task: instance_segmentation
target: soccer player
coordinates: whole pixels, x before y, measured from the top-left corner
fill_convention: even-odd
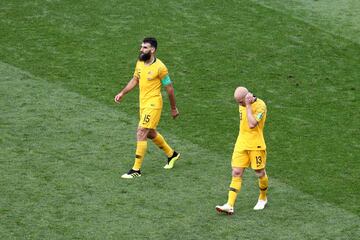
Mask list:
[[[239,133],[232,156],[232,180],[229,189],[227,203],[221,206],[216,206],[216,211],[228,214],[234,214],[234,206],[237,196],[240,191],[242,183],[242,178],[245,168],[250,167],[255,170],[255,172],[259,179],[260,194],[254,210],[263,210],[267,202],[268,177],[265,170],[266,160],[266,147],[263,134],[263,130],[267,114],[266,104],[260,99],[256,97],[244,87],[239,87],[235,89],[234,98],[239,105],[240,119],[240,128]]]
[[[161,92],[161,86],[164,86],[169,97],[171,108],[171,116],[175,119],[179,114],[176,104],[173,85],[168,73],[168,69],[160,59],[156,58],[157,42],[155,38],[147,37],[149,38],[144,38],[140,48],[140,52],[133,76],[126,86],[115,96],[115,102],[118,103],[123,99],[124,95],[131,91],[135,86],[139,85],[140,119],[137,131],[137,142],[135,162],[132,168],[126,173],[121,176],[123,178],[133,178],[141,176],[141,168],[147,148],[147,138],[151,139],[159,148],[163,150],[168,158],[167,164],[163,167],[166,169],[170,169],[174,167],[175,162],[179,159],[180,155],[169,146],[161,134],[156,129],[160,119],[163,104]]]

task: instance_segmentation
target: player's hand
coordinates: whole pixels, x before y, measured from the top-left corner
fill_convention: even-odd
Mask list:
[[[171,114],[173,118],[174,119],[179,116],[179,112],[177,108],[173,109],[171,109]]]
[[[251,105],[251,104],[253,101],[253,94],[249,92],[249,93],[246,94],[245,99],[245,104],[247,105]]]
[[[114,99],[115,102],[118,103],[121,101],[124,95],[121,91],[120,93],[117,94]]]

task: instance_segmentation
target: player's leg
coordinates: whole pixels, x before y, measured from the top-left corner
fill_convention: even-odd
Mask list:
[[[137,132],[137,145],[135,162],[133,168],[135,170],[140,170],[142,165],[147,148],[147,139],[150,134],[156,127],[158,123],[160,118],[157,109],[149,108],[145,108],[141,110],[139,125]],[[161,115],[161,110],[160,113]]]
[[[121,177],[124,178],[132,178],[141,176],[141,171],[140,171],[144,158],[147,148],[147,137],[152,126],[152,109],[149,109],[145,108],[140,110],[140,118],[139,125],[137,131],[137,142],[134,165],[133,165],[132,169],[130,169],[128,173],[122,175]]]
[[[122,175],[122,178],[129,178],[140,177],[141,175],[141,171],[140,171],[144,158],[147,148],[147,136],[150,129],[139,127],[137,130],[137,143],[136,150],[135,159],[133,167],[129,171],[129,172]]]
[[[237,196],[241,189],[242,183],[242,178],[245,168],[240,168],[234,167],[232,170],[232,179],[229,188],[227,205],[228,203],[230,206],[234,206],[237,198]]]
[[[267,203],[267,198],[268,180],[268,176],[267,176],[265,168],[266,164],[266,153],[265,149],[260,151],[252,151],[250,158],[251,158],[251,163],[252,167],[255,171],[256,175],[258,176],[259,188],[260,191],[258,201],[255,207],[254,206],[254,210],[260,210],[264,209]]]
[[[172,156],[174,152],[174,151],[168,144],[165,140],[163,136],[158,132],[154,129],[151,129],[148,135],[148,139],[149,137],[153,142],[156,145],[162,150],[163,150],[166,155],[168,158]]]
[[[216,210],[220,212],[224,212],[228,214],[232,214],[234,211],[234,207],[237,197],[237,196],[241,189],[242,183],[242,179],[243,173],[246,167],[248,167],[249,163],[249,158],[247,154],[247,151],[234,151],[232,159],[232,179],[229,188],[228,196],[228,200],[227,203],[221,206],[216,206]]]
[[[221,206],[216,206],[216,210],[219,212],[223,212],[230,215],[234,213],[234,207],[237,196],[241,189],[242,181],[242,176],[245,169],[246,168],[236,168],[236,167],[232,169],[232,179],[229,187],[227,203]]]
[[[170,169],[174,167],[175,162],[179,159],[180,155],[180,153],[178,153],[171,148],[164,138],[160,133],[156,131],[156,127],[158,124],[160,120],[161,113],[161,109],[153,109],[151,113],[151,118],[150,122],[151,126],[151,129],[148,134],[148,138],[152,139],[152,140],[156,146],[157,145],[160,149],[162,149],[168,158],[167,164],[163,167],[166,169]]]
[[[150,129],[146,128],[143,128],[139,127],[137,131],[137,140],[136,155],[134,164],[132,169],[136,170],[140,170],[146,153],[147,147],[147,136]]]
[[[265,169],[260,169],[262,170],[255,170],[257,177],[258,175],[259,181],[259,187],[260,191],[259,198],[260,200],[264,200],[264,202],[267,198],[268,181],[268,177],[266,173]]]

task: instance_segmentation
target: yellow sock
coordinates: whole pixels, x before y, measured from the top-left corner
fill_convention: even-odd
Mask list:
[[[167,157],[171,157],[174,152],[174,151],[167,143],[163,137],[160,133],[157,133],[157,136],[153,139],[152,140],[158,147],[164,151],[167,156]]]
[[[268,176],[266,175],[260,178],[259,179],[260,196],[259,197],[260,200],[266,200],[266,196],[268,187]]]
[[[234,206],[237,196],[241,189],[242,179],[241,177],[232,177],[232,180],[229,189],[228,197],[228,201],[227,203],[232,206]]]
[[[135,170],[140,170],[143,162],[144,156],[146,152],[147,148],[147,141],[137,141],[136,155],[135,162],[132,169]]]

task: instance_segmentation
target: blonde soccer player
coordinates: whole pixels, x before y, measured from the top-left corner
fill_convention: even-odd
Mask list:
[[[232,165],[232,178],[228,193],[228,200],[226,204],[216,206],[216,211],[228,214],[234,214],[234,207],[237,196],[241,189],[243,172],[246,168],[251,167],[255,172],[258,177],[259,187],[260,191],[257,203],[254,208],[254,210],[260,210],[264,209],[267,203],[267,199],[268,177],[265,170],[266,162],[266,146],[264,138],[263,131],[266,119],[267,109],[265,102],[255,96],[244,87],[239,87],[235,89],[234,98],[239,105],[240,121],[240,125],[239,134],[234,148],[231,165]]]

